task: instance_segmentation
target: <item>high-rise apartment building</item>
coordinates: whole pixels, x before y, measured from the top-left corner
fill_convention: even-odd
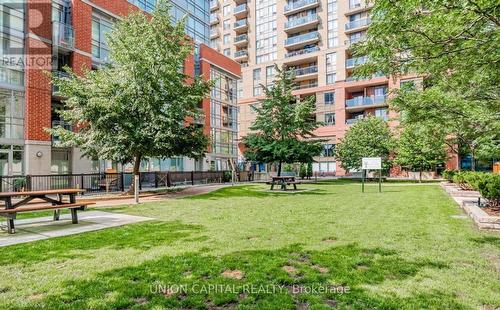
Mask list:
[[[351,48],[352,44],[363,40],[370,23],[370,7],[362,0],[212,0],[210,4],[211,47],[231,56],[242,65],[242,79],[238,88],[239,104],[239,139],[246,135],[255,116],[252,105],[258,104],[263,95],[260,85],[272,85],[274,77],[274,64],[284,65],[295,70],[296,78],[296,89],[294,93],[299,96],[316,96],[317,107],[316,112],[316,120],[325,124],[316,131],[317,136],[328,141],[324,146],[323,155],[317,158],[314,167],[315,172],[344,174],[333,156],[334,147],[353,123],[370,114],[388,120],[391,126],[397,123],[389,120],[396,115],[388,109],[387,94],[390,89],[399,87],[400,83],[415,82],[415,78],[393,81],[383,76],[374,76],[370,79],[357,79],[352,76],[353,69],[366,61],[366,57],[354,57]]]
[[[12,0],[0,2],[0,35],[2,39],[0,74],[0,175],[83,173],[101,171],[108,168],[121,169],[117,164],[106,161],[83,158],[78,148],[62,148],[58,146],[58,139],[49,135],[45,129],[57,125],[70,126],[60,119],[57,111],[63,107],[63,99],[58,96],[57,89],[51,85],[50,72],[64,77],[63,66],[70,66],[78,75],[85,69],[96,69],[109,61],[109,51],[106,41],[106,35],[113,27],[114,23],[133,11],[154,9],[155,0]],[[227,169],[230,161],[237,158],[236,125],[237,121],[236,106],[236,82],[240,77],[240,64],[218,53],[202,43],[208,41],[208,2],[199,0],[173,0],[172,14],[176,20],[187,15],[186,33],[192,36],[197,43],[195,55],[186,60],[184,68],[186,75],[202,74],[206,79],[218,77],[218,83],[209,97],[203,101],[200,107],[205,111],[205,118],[198,120],[207,134],[212,136],[213,145],[209,149],[205,158],[196,161],[188,158],[152,159],[144,162],[143,170],[194,170]]]

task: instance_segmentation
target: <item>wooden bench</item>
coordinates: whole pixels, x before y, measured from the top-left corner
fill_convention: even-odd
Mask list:
[[[77,212],[80,210],[85,210],[88,205],[92,205],[95,203],[87,202],[76,202],[76,194],[84,192],[84,190],[78,189],[63,189],[61,190],[33,191],[27,192],[14,192],[0,193],[0,200],[5,201],[5,207],[0,210],[0,216],[7,218],[7,230],[9,234],[14,234],[15,230],[14,221],[17,217],[18,213],[54,210],[54,219],[55,221],[59,220],[61,209],[70,209],[73,224],[78,224],[78,219]],[[50,203],[50,205],[39,205],[30,203],[33,199],[38,199]],[[23,197],[20,201],[13,203],[12,198],[15,197]],[[69,196],[69,202],[62,201],[65,195]],[[54,194],[59,199],[54,199],[48,196],[53,196]]]

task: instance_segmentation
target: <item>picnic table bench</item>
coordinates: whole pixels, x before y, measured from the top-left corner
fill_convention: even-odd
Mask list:
[[[10,235],[15,233],[14,219],[16,219],[17,213],[41,211],[50,210],[54,210],[54,219],[55,221],[59,220],[60,213],[60,209],[70,209],[73,224],[78,224],[77,210],[84,210],[88,205],[95,204],[90,202],[76,202],[76,195],[85,192],[85,190],[79,189],[60,189],[58,190],[28,191],[20,192],[4,192],[0,193],[0,201],[4,201],[5,207],[0,209],[0,216],[7,218],[7,230]],[[51,204],[49,205],[38,205],[30,204],[31,201],[36,199],[41,200]],[[11,200],[16,197],[21,197],[21,200],[14,202]],[[64,201],[64,196],[68,196],[68,201]],[[56,196],[57,200],[53,198],[49,196]]]
[[[271,190],[273,190],[275,185],[280,185],[282,190],[286,191],[287,189],[287,185],[293,185],[294,189],[297,190],[297,184],[301,184],[301,182],[296,180],[295,176],[287,175],[289,176],[286,175],[282,176],[271,176],[271,182],[267,182],[271,184]]]

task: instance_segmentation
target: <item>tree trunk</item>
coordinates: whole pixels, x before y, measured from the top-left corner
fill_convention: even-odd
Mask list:
[[[277,176],[281,176],[281,173],[282,163],[280,160],[279,162],[277,174]]]
[[[473,148],[471,148],[471,169],[472,171],[476,171],[476,164],[475,162],[476,158],[475,153],[475,149]]]
[[[138,181],[136,185],[136,182],[138,178],[136,177],[140,176],[140,165],[142,156],[138,154],[135,158],[134,162],[133,173],[133,177],[131,185],[127,193],[127,194],[131,195],[134,194],[134,197],[137,202],[138,200],[138,191],[136,191],[136,186],[139,187]]]
[[[420,168],[419,173],[419,183],[422,183],[422,168]]]

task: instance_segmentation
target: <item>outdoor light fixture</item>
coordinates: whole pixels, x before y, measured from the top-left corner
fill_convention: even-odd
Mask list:
[[[43,152],[42,151],[38,151],[36,154],[36,157],[41,158],[43,156]]]

